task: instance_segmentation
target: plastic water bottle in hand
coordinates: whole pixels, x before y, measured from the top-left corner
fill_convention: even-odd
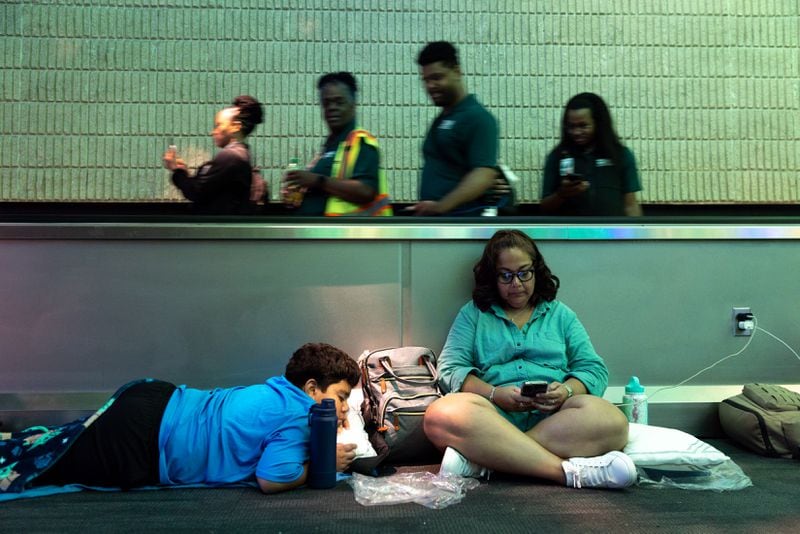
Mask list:
[[[285,171],[282,190],[282,197],[286,206],[292,208],[298,208],[303,202],[306,190],[304,187],[291,186],[286,184],[286,175],[290,172],[299,169],[299,159],[295,157],[290,159]]]

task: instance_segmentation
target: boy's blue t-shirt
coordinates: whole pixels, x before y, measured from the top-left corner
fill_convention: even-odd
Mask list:
[[[162,484],[224,484],[245,481],[255,482],[255,477],[278,483],[292,482],[301,476],[309,455],[308,449],[309,437],[308,412],[315,401],[282,376],[268,379],[264,384],[223,389],[199,390],[181,386],[173,393],[163,416],[159,438],[160,480]]]

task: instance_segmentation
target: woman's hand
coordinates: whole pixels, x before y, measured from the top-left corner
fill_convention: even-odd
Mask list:
[[[337,466],[336,468],[337,472],[342,472],[347,469],[355,458],[357,444],[337,444]]]
[[[552,413],[558,411],[570,395],[568,391],[561,382],[554,381],[548,385],[547,392],[539,394],[533,398],[535,408],[541,412],[546,413]]]
[[[284,184],[290,188],[300,189],[304,188],[309,189],[317,186],[320,181],[320,175],[318,174],[303,170],[293,170],[287,172],[284,176]]]
[[[173,148],[167,149],[162,157],[163,166],[167,169],[171,171],[175,171],[177,169],[186,169],[185,163],[182,159],[177,157],[177,151]]]
[[[499,407],[508,412],[519,412],[537,410],[543,413],[553,413],[559,410],[563,404],[569,397],[569,393],[562,383],[554,381],[548,385],[547,392],[538,394],[534,397],[529,397],[521,395],[519,387],[510,386],[496,387],[494,395],[494,403]]]
[[[511,386],[504,386],[500,387],[496,387],[493,399],[495,405],[508,412],[522,412],[536,409],[536,405],[533,398],[521,395],[519,387]]]

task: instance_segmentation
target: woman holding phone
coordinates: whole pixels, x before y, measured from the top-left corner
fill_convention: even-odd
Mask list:
[[[621,143],[615,131],[609,109],[601,97],[593,93],[581,93],[571,98],[565,106],[561,123],[561,141],[550,153],[545,161],[541,203],[542,213],[556,215],[621,216],[638,216],[642,214],[636,193],[642,189],[633,153]]]
[[[231,106],[225,107],[216,113],[211,135],[216,146],[221,149],[212,160],[200,166],[194,175],[190,175],[183,160],[178,157],[175,147],[170,147],[163,156],[164,167],[172,172],[172,181],[181,191],[186,198],[194,203],[195,211],[205,214],[247,214],[253,211],[257,198],[251,197],[251,190],[261,177],[254,174],[249,148],[245,141],[248,136],[263,119],[262,105],[250,95],[242,95],[235,98]],[[258,195],[264,195],[263,189]]]
[[[441,472],[476,477],[493,470],[547,480],[573,487],[624,488],[636,482],[636,469],[630,458],[620,451],[628,441],[628,422],[620,409],[601,398],[607,386],[608,371],[574,312],[555,298],[560,282],[550,271],[534,242],[519,230],[500,230],[491,238],[474,270],[475,285],[472,300],[462,307],[451,328],[438,362],[440,388],[449,394],[430,405],[423,420],[427,437],[444,451]]]

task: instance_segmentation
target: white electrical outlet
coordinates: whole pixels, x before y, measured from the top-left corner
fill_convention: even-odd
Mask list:
[[[752,314],[751,307],[732,307],[732,313],[733,335],[736,336],[748,336],[752,335],[752,329],[744,329],[740,328],[738,316],[741,314]]]

